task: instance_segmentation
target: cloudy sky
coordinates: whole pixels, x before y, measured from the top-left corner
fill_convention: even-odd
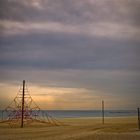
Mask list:
[[[20,84],[22,84],[22,80],[25,79],[27,83],[29,91],[33,98],[40,107],[44,109],[99,109],[101,101],[104,98],[107,109],[134,109],[140,106],[140,23],[140,0],[0,0],[0,108],[6,107],[11,100],[16,96]]]

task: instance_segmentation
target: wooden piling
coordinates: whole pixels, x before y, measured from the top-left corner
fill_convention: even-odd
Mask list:
[[[104,124],[104,100],[102,100],[102,124]]]
[[[138,128],[140,131],[140,108],[137,108],[138,114]]]

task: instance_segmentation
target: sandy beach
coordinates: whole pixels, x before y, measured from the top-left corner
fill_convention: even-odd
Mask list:
[[[4,124],[0,123],[0,140],[139,140],[140,138],[140,132],[137,127],[137,118],[135,117],[118,117],[114,118],[106,118],[105,121],[105,125],[101,124],[101,119],[99,118],[73,118],[61,119],[61,121],[66,125],[62,126],[48,126],[44,124],[35,124],[35,123],[29,126],[27,126],[23,128],[11,128],[6,124]]]
[[[140,0],[0,0],[0,140],[140,140]]]

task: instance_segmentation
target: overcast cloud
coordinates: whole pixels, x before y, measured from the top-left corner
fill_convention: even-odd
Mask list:
[[[93,96],[104,98],[109,96],[111,97],[110,102],[115,101],[116,95],[120,99],[125,100],[125,105],[122,104],[122,108],[127,106],[131,108],[130,102],[132,103],[132,107],[137,107],[140,101],[140,72],[139,74],[140,68],[140,17],[140,0],[26,0],[22,1],[18,0],[0,0],[0,78],[0,84],[13,84],[17,85],[24,79],[35,86],[39,87],[43,87],[60,88],[58,91],[64,88],[76,88],[80,93],[82,89],[88,89],[80,95],[86,94],[94,98]],[[69,103],[70,98],[64,96],[65,100]],[[84,98],[83,98],[79,100],[84,106]],[[78,102],[78,98],[72,94],[73,98],[75,97],[77,102]],[[53,107],[57,107],[57,100],[56,103]],[[0,92],[0,96],[5,93]],[[44,96],[41,92],[39,96]],[[80,107],[75,105],[75,109]],[[65,101],[64,104],[68,104]],[[68,108],[72,108],[69,105]],[[2,90],[3,86],[0,87]],[[88,104],[86,107],[89,108]]]

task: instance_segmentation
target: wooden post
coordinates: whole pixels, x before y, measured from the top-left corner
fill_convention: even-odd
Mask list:
[[[102,124],[104,124],[104,101],[102,99]]]
[[[3,120],[3,114],[4,110],[2,110],[2,122]]]
[[[138,110],[138,127],[140,131],[140,108],[136,109]]]
[[[22,106],[21,119],[21,128],[23,128],[24,124],[24,101],[25,89],[25,80],[23,80],[23,85],[22,98]]]

